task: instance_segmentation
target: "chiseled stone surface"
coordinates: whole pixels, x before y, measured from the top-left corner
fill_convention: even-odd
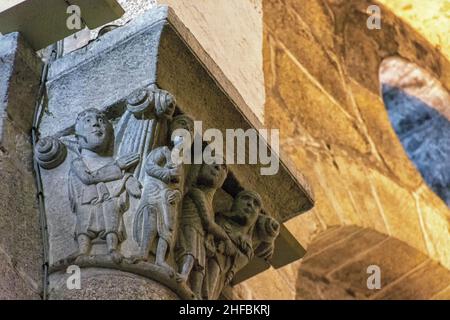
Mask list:
[[[24,274],[20,272],[20,267],[13,267],[11,261],[10,257],[3,253],[0,253],[0,275],[1,273],[0,282],[0,299],[5,300],[16,300],[20,299],[37,300],[41,298],[38,292],[31,286],[29,281]]]
[[[0,178],[2,185],[0,192],[0,249],[1,259],[0,298],[17,299],[39,299],[42,288],[42,243],[35,184],[32,168],[32,156],[30,140],[30,133],[34,111],[35,101],[40,79],[41,63],[36,57],[33,52],[17,32],[0,37]]]
[[[49,99],[48,107],[49,113],[45,114],[40,129],[42,136],[48,136],[72,125],[74,121],[74,115],[84,109],[93,108],[101,109],[122,104],[128,95],[136,89],[155,82],[176,97],[179,108],[194,118],[202,120],[204,128],[210,127],[222,130],[230,128],[240,128],[247,130],[250,125],[198,61],[186,45],[166,22],[165,18],[169,16],[170,23],[177,24],[176,18],[166,7],[162,6],[139,17],[122,28],[111,31],[82,49],[71,53],[55,61],[50,67],[47,87]],[[230,165],[230,169],[243,188],[253,188],[262,195],[266,211],[278,217],[284,221],[310,208],[312,200],[308,190],[303,190],[283,165],[277,174],[261,180],[259,165]],[[51,182],[58,197],[46,199],[50,236],[50,264],[77,250],[71,232],[74,216],[60,213],[70,210],[69,205],[58,200],[68,198],[65,175],[62,173],[67,171],[67,162],[53,172],[42,170],[43,183]],[[278,185],[281,190],[276,197],[272,196],[273,185]],[[189,75],[180,78],[180,74]]]
[[[281,145],[296,165],[311,181],[317,197],[317,205],[312,211],[289,222],[288,227],[305,247],[314,248],[316,236],[328,228],[346,223],[355,223],[405,241],[450,268],[450,241],[448,208],[423,182],[404,151],[391,126],[380,95],[378,76],[379,64],[387,55],[398,54],[422,66],[440,81],[445,88],[450,89],[450,62],[440,54],[449,55],[446,29],[449,17],[439,13],[448,8],[445,0],[435,0],[432,5],[422,1],[379,0],[388,7],[383,7],[383,30],[370,32],[364,28],[367,17],[364,10],[374,1],[285,0],[286,6],[279,6],[276,0],[256,1],[257,9],[263,3],[265,27],[263,53],[266,100],[264,115],[266,126],[281,128]],[[294,66],[296,72],[304,73],[291,78],[309,79],[303,86],[311,87],[326,98],[306,99],[300,107],[294,98],[287,104],[280,103],[290,96],[302,95],[290,92],[298,89],[285,81],[284,95],[280,94],[278,79],[288,71],[276,64],[279,55],[288,56],[285,66]],[[285,296],[294,297],[296,293],[288,285],[276,287],[259,285],[268,278],[263,274],[236,287],[237,298]],[[184,11],[183,20],[191,29],[215,33],[216,28],[208,28],[207,19],[198,15],[203,5],[179,0],[167,0],[179,11]],[[345,125],[338,132],[332,120],[325,126],[319,123],[320,130],[325,131],[326,140],[301,112],[309,111],[315,106],[321,106],[314,113],[318,118],[342,120]],[[294,46],[298,33],[314,50],[314,55],[308,55],[308,51]],[[326,297],[315,291],[319,282],[303,279],[310,287],[306,292],[316,297]],[[238,68],[247,68],[243,63],[230,65],[228,75],[236,74],[234,81],[240,82]],[[294,30],[282,20],[276,27],[269,21],[278,21],[277,15],[288,18],[299,27]],[[346,128],[361,135],[365,145],[354,139],[343,139],[340,135],[347,137]],[[354,298],[356,293],[346,293],[339,284],[332,296]],[[266,271],[268,275],[273,273],[293,279],[292,271],[283,269]],[[209,50],[216,50],[212,40],[197,36]],[[443,288],[434,298],[448,297],[448,289]],[[414,29],[406,26],[396,15],[410,21]],[[316,102],[322,99],[333,102],[332,107]],[[127,2],[139,9],[143,5],[136,0]],[[329,185],[327,178],[337,176],[338,182]],[[254,42],[253,38],[242,33],[245,41]],[[227,49],[234,52],[237,44],[233,42]],[[349,274],[345,271],[334,275],[345,278]],[[249,102],[255,113],[264,113]],[[397,201],[404,195],[408,200]],[[234,5],[227,1],[232,12]],[[259,46],[254,43],[241,46]],[[390,193],[397,194],[392,200]],[[395,185],[394,192],[388,189]],[[247,89],[251,84],[244,82]],[[426,36],[427,40],[414,30]]]
[[[376,295],[376,299],[405,300],[423,300],[432,298],[448,287],[450,282],[450,272],[433,261],[427,261],[415,270],[404,277],[397,282]]]
[[[81,269],[81,289],[68,289],[67,284],[67,280],[70,275],[62,272],[51,274],[49,281],[49,299],[52,300],[179,300],[178,296],[165,286],[153,280],[130,273],[114,270],[95,268],[88,268],[86,269]]]

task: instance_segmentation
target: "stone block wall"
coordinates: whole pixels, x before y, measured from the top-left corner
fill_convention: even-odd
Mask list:
[[[304,257],[298,273],[296,299],[444,299],[450,299],[450,272],[426,255],[399,240],[380,233],[371,229],[352,226],[331,228],[316,238],[310,246],[308,254]],[[370,266],[378,266],[380,271],[380,288],[368,288],[367,280],[374,272],[367,268]]]
[[[39,299],[42,292],[43,259],[42,242],[34,176],[32,166],[31,130],[36,98],[39,86],[42,65],[25,41],[18,33],[12,33],[0,38],[0,179],[1,183],[0,192],[0,275],[0,299]]]
[[[448,208],[439,197],[430,190],[406,154],[392,127],[380,93],[379,68],[384,58],[399,55],[427,70],[448,90],[450,86],[445,75],[449,62],[440,51],[381,4],[383,15],[382,30],[369,30],[366,26],[368,1],[327,1],[265,0],[263,4],[264,28],[264,68],[266,91],[265,117],[267,126],[281,129],[281,145],[300,171],[310,180],[317,199],[315,209],[287,223],[288,227],[308,250],[315,237],[332,226],[357,225],[403,241],[445,267],[450,268],[450,217]],[[275,273],[285,279],[293,277],[293,270],[280,269]],[[341,249],[342,256],[352,259],[352,245]],[[262,275],[251,280],[252,284],[264,280]],[[384,241],[376,236],[370,246]],[[331,255],[323,263],[334,265]],[[256,297],[262,297],[261,292],[255,289]],[[392,297],[387,294],[378,298]],[[388,262],[391,256],[385,255]]]

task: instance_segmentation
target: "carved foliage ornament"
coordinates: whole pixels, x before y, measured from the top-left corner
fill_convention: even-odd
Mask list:
[[[193,121],[187,114],[174,116],[176,104],[172,94],[151,86],[130,94],[125,107],[114,119],[97,109],[87,109],[78,114],[72,126],[52,136],[42,138],[36,146],[35,157],[41,167],[50,173],[64,163],[68,163],[66,172],[68,193],[67,202],[74,219],[73,231],[79,251],[59,261],[60,267],[69,265],[109,267],[136,273],[161,281],[177,292],[189,292],[188,297],[202,299],[216,299],[235,274],[252,260],[255,255],[269,260],[273,254],[274,242],[279,232],[279,223],[262,212],[263,204],[259,193],[245,190],[236,194],[229,210],[215,213],[213,202],[217,190],[221,188],[229,172],[225,164],[206,164],[196,165],[176,164],[171,159],[171,150],[179,143],[183,143],[183,137],[175,137],[174,141],[170,141],[171,133],[177,129],[186,129],[193,135]],[[52,185],[47,183],[47,193],[51,193]],[[125,222],[124,215],[131,217]]]

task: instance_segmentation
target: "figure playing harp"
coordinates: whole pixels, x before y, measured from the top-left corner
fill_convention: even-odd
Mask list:
[[[103,113],[96,109],[88,109],[78,115],[75,126],[76,146],[75,150],[76,156],[71,163],[69,174],[69,198],[72,211],[76,216],[76,229],[75,234],[79,249],[79,256],[86,256],[90,254],[92,241],[96,239],[106,240],[107,249],[108,253],[117,264],[122,258],[118,247],[123,238],[120,233],[123,226],[122,215],[129,207],[129,197],[139,198],[141,194],[140,184],[129,171],[138,163],[140,157],[136,154],[129,154],[118,157],[115,161],[112,155],[113,130],[111,125]]]

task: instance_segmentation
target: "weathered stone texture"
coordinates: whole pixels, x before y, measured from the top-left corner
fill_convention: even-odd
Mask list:
[[[179,300],[178,296],[163,285],[155,281],[134,274],[116,270],[92,268],[81,269],[81,289],[68,289],[67,285],[67,281],[70,275],[65,273],[55,273],[50,276],[49,283],[49,299],[52,300]]]
[[[444,55],[450,58],[450,34],[448,33],[450,5],[447,0],[435,0],[430,2],[402,0],[378,0],[397,15],[411,24],[414,28],[416,30],[425,36],[429,42],[438,47],[440,47]]]
[[[190,28],[201,44],[239,89],[244,99],[261,120],[263,113],[266,127],[280,128],[281,147],[299,170],[309,178],[318,200],[314,209],[288,223],[287,227],[305,246],[315,243],[313,239],[325,229],[335,226],[353,224],[373,229],[402,240],[449,267],[449,211],[430,189],[423,185],[423,179],[409,159],[391,125],[380,94],[379,70],[381,61],[390,55],[398,54],[422,66],[441,82],[446,89],[450,88],[450,62],[440,55],[448,53],[443,29],[434,26],[448,25],[448,19],[437,18],[435,12],[446,7],[441,0],[430,6],[398,0],[378,2],[387,5],[383,9],[383,30],[370,31],[366,28],[367,8],[374,1],[282,0],[252,1],[257,11],[249,13],[253,19],[229,26],[215,10],[222,10],[227,18],[248,5],[248,1],[216,2],[212,6],[175,0],[166,0],[181,15],[181,20]],[[263,274],[238,286],[235,297],[259,297],[284,296],[283,292],[259,286],[266,280]],[[261,68],[246,59],[258,61],[263,51],[263,64],[266,100],[264,113],[252,95],[261,81],[253,68]],[[348,292],[336,285],[340,293],[331,295],[335,297],[365,297],[366,292]],[[282,269],[265,272],[273,277],[292,278],[292,270]],[[254,37],[255,26],[264,28],[262,51],[259,47],[261,39]],[[228,28],[237,27],[240,41]],[[405,24],[396,14],[411,22],[414,29]],[[263,12],[263,24],[259,25],[260,21],[259,10]],[[338,277],[346,277],[349,272],[343,271]],[[294,294],[287,283],[286,290]],[[228,44],[225,48],[216,42]],[[215,18],[209,22],[210,13]],[[423,18],[417,12],[425,12]],[[430,40],[431,46],[423,36]]]
[[[0,272],[1,276],[0,281],[0,298],[4,300],[30,299],[35,300],[40,299],[40,296],[36,289],[30,284],[30,280],[26,274],[22,273],[21,268],[17,266],[13,262],[10,257],[2,252],[0,255],[1,260],[0,265]]]
[[[365,27],[367,16],[365,9],[374,1],[288,0],[225,1],[200,2],[168,0],[159,2],[173,6],[183,22],[239,90],[245,101],[268,127],[281,128],[281,146],[298,168],[311,182],[317,198],[316,207],[308,213],[290,221],[286,226],[309,250],[316,251],[316,236],[329,227],[336,233],[336,225],[355,224],[369,228],[402,240],[450,268],[450,241],[448,208],[426,185],[408,158],[391,125],[380,95],[379,69],[381,61],[390,55],[397,54],[423,67],[448,90],[450,86],[450,53],[447,29],[449,18],[436,12],[448,10],[445,0],[429,2],[398,0],[378,0],[383,6],[383,30],[370,31]],[[297,297],[344,298],[365,298],[369,295],[359,281],[368,275],[360,269],[365,260],[359,258],[333,273],[335,282],[316,277],[301,269],[298,276],[304,283],[297,289]],[[279,297],[292,298],[296,293],[284,279],[292,279],[292,267],[270,270],[238,286],[232,293],[237,298]],[[395,260],[381,258],[378,253],[385,247],[394,256],[400,254],[394,240],[389,239],[367,254],[367,259],[386,263],[387,269],[392,271],[384,281],[392,282],[425,257],[408,247],[404,252],[408,255],[404,269],[396,269]],[[144,0],[122,1],[134,14],[144,9]],[[338,239],[324,234],[328,246],[358,231],[352,230],[343,232]],[[439,292],[421,294],[429,298],[448,298],[449,290],[441,287]],[[266,94],[264,111],[262,106],[264,102],[261,70],[264,70]],[[260,285],[269,282],[274,284],[273,277],[281,282],[277,287]],[[413,27],[408,26],[398,16],[408,21]],[[264,33],[254,32],[263,28]]]
[[[30,135],[35,103],[40,79],[41,63],[18,33],[13,33],[0,38],[0,178],[2,185],[0,192],[0,244],[2,277],[0,281],[0,297],[11,299],[22,299],[29,298],[38,299],[42,289],[42,243],[38,208],[37,204],[35,182],[32,170],[32,157]]]
[[[329,21],[323,21],[320,19],[315,24],[310,21],[303,21],[299,14],[307,15],[302,7],[301,11],[293,9],[293,6],[300,8],[303,5],[299,3],[293,5],[293,1],[283,1],[276,0],[265,2],[265,11],[272,13],[265,16],[265,20],[266,32],[269,33],[283,45],[296,60],[300,61],[302,65],[341,105],[347,108],[350,103],[334,52],[326,49],[321,38],[319,41],[313,33],[309,26],[320,28],[330,28]],[[315,1],[309,1],[309,7],[320,6],[319,2]],[[322,19],[327,20],[326,15],[322,12]],[[310,11],[309,17],[315,16]],[[329,42],[327,46],[333,46]]]
[[[436,37],[441,31],[434,32],[430,25],[439,20],[442,25],[448,25],[448,19],[436,18],[423,22],[417,10],[425,5],[413,3],[411,12],[402,8],[404,1],[381,1],[394,11],[382,6],[382,30],[370,30],[366,28],[367,8],[374,1],[285,0],[281,1],[263,0],[264,35],[263,54],[266,93],[265,126],[280,128],[281,147],[299,170],[308,177],[316,196],[316,205],[310,212],[289,222],[287,226],[309,251],[317,252],[316,238],[324,229],[353,224],[375,230],[406,242],[411,247],[398,254],[393,240],[387,240],[366,257],[378,262],[382,261],[392,270],[383,281],[390,282],[428,257],[435,259],[448,268],[450,264],[448,252],[450,237],[448,208],[424,183],[420,174],[409,158],[392,127],[387,111],[382,99],[379,75],[381,61],[389,56],[397,54],[416,63],[428,71],[436,80],[425,82],[422,92],[428,93],[428,102],[439,107],[443,113],[443,100],[436,100],[435,88],[440,80],[444,89],[449,89],[448,60],[441,55],[449,49],[431,46],[423,36],[433,34],[431,43],[437,43],[446,36]],[[336,260],[335,268],[341,261],[330,252],[322,261],[319,256],[311,258],[311,270],[304,267],[308,263],[303,263],[298,276],[297,298],[312,298],[365,299],[370,295],[361,279],[367,279],[367,273],[352,271],[358,269],[369,246],[354,244],[365,254],[352,262],[352,249],[344,246],[342,241],[342,262],[349,265],[331,273],[336,280],[324,279],[323,275],[313,276],[311,271]],[[397,11],[417,26],[423,23],[419,28],[420,34],[396,16]],[[330,244],[348,238],[345,234],[329,238]],[[397,265],[396,256],[407,255],[404,266]],[[438,2],[427,14],[439,15]],[[380,255],[384,248],[392,253],[385,257]],[[276,270],[283,275],[290,275],[287,270]]]

